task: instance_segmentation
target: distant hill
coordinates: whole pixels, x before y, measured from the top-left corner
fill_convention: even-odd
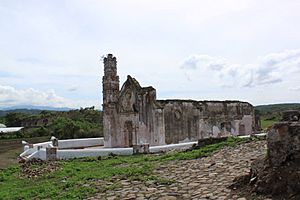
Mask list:
[[[40,114],[42,110],[25,109],[13,109],[11,110],[0,110],[0,117],[4,117],[6,114],[15,112],[16,113],[32,114]]]
[[[299,110],[300,112],[300,103],[282,103],[284,104],[279,104],[261,105],[255,107],[255,108],[258,112],[260,116],[263,129],[264,128],[266,128],[274,123],[274,122],[279,121],[282,119],[282,112],[288,110]]]
[[[299,110],[300,112],[300,103],[284,103],[282,104],[277,104],[263,105],[255,106],[256,111],[259,113],[261,121],[261,125],[262,129],[266,130],[272,125],[276,122],[280,121],[282,118],[282,112],[288,110]]]
[[[0,110],[13,110],[20,109],[37,110],[41,110],[58,111],[67,111],[72,110],[75,108],[61,107],[61,108],[46,106],[42,106],[26,105],[17,105],[19,106],[4,107],[0,107]]]
[[[259,111],[261,114],[272,113],[278,113],[287,110],[300,110],[300,103],[285,103],[281,104],[277,104],[263,105],[255,106],[255,109]]]
[[[41,106],[23,105],[19,105],[21,106],[5,107],[0,108],[0,117],[2,117],[6,115],[7,113],[18,112],[16,113],[33,114],[39,114],[43,111],[68,111],[73,110],[72,108],[68,108],[66,107],[60,108],[45,106]]]

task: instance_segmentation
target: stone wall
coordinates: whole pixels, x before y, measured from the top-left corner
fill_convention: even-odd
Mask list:
[[[299,121],[300,119],[300,111],[296,110],[287,110],[289,111],[284,111],[282,114],[282,121]]]
[[[268,133],[267,141],[268,147],[268,158],[271,164],[275,166],[279,166],[285,162],[292,157],[300,157],[300,116],[300,112],[295,110],[289,110],[283,112],[282,122],[275,123]]]
[[[233,101],[204,101],[182,100],[157,100],[163,108],[164,113],[165,135],[167,144],[174,143],[193,141],[204,138],[213,137],[220,137],[232,135],[247,135],[253,132],[255,122],[253,106],[247,102]]]
[[[269,132],[268,135],[267,139],[268,145],[268,156],[270,163],[274,166],[279,166],[286,162],[287,160],[292,158],[296,158],[300,161],[300,122],[280,122],[275,124]]]
[[[267,137],[267,156],[264,156],[252,163],[249,179],[254,191],[259,194],[271,195],[273,199],[300,199],[300,128],[300,122],[296,120],[297,112],[292,112],[288,111],[283,115],[284,121],[275,123],[268,132]]]

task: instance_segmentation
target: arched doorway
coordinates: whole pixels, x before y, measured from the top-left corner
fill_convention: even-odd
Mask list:
[[[124,137],[126,146],[131,147],[133,146],[133,125],[132,121],[125,121],[124,128]]]
[[[246,134],[245,125],[243,124],[239,124],[239,135],[245,135]]]

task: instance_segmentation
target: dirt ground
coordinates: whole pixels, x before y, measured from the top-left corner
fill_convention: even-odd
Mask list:
[[[46,141],[50,138],[48,137],[39,137],[35,138],[25,138],[4,140],[0,140],[0,169],[2,169],[10,166],[19,162],[17,158],[22,151],[23,151],[23,147],[21,143],[22,140],[24,140],[30,143],[35,143],[39,142]]]

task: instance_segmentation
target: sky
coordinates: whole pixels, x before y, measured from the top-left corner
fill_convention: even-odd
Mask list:
[[[0,0],[0,107],[28,105],[77,108],[91,106],[101,109],[102,97],[103,56],[110,53],[117,57],[121,87],[128,74],[135,77],[142,86],[153,86],[156,90],[158,99],[231,100],[247,101],[255,105],[281,103],[287,102],[292,103],[300,102],[300,0],[143,0],[25,0]]]

